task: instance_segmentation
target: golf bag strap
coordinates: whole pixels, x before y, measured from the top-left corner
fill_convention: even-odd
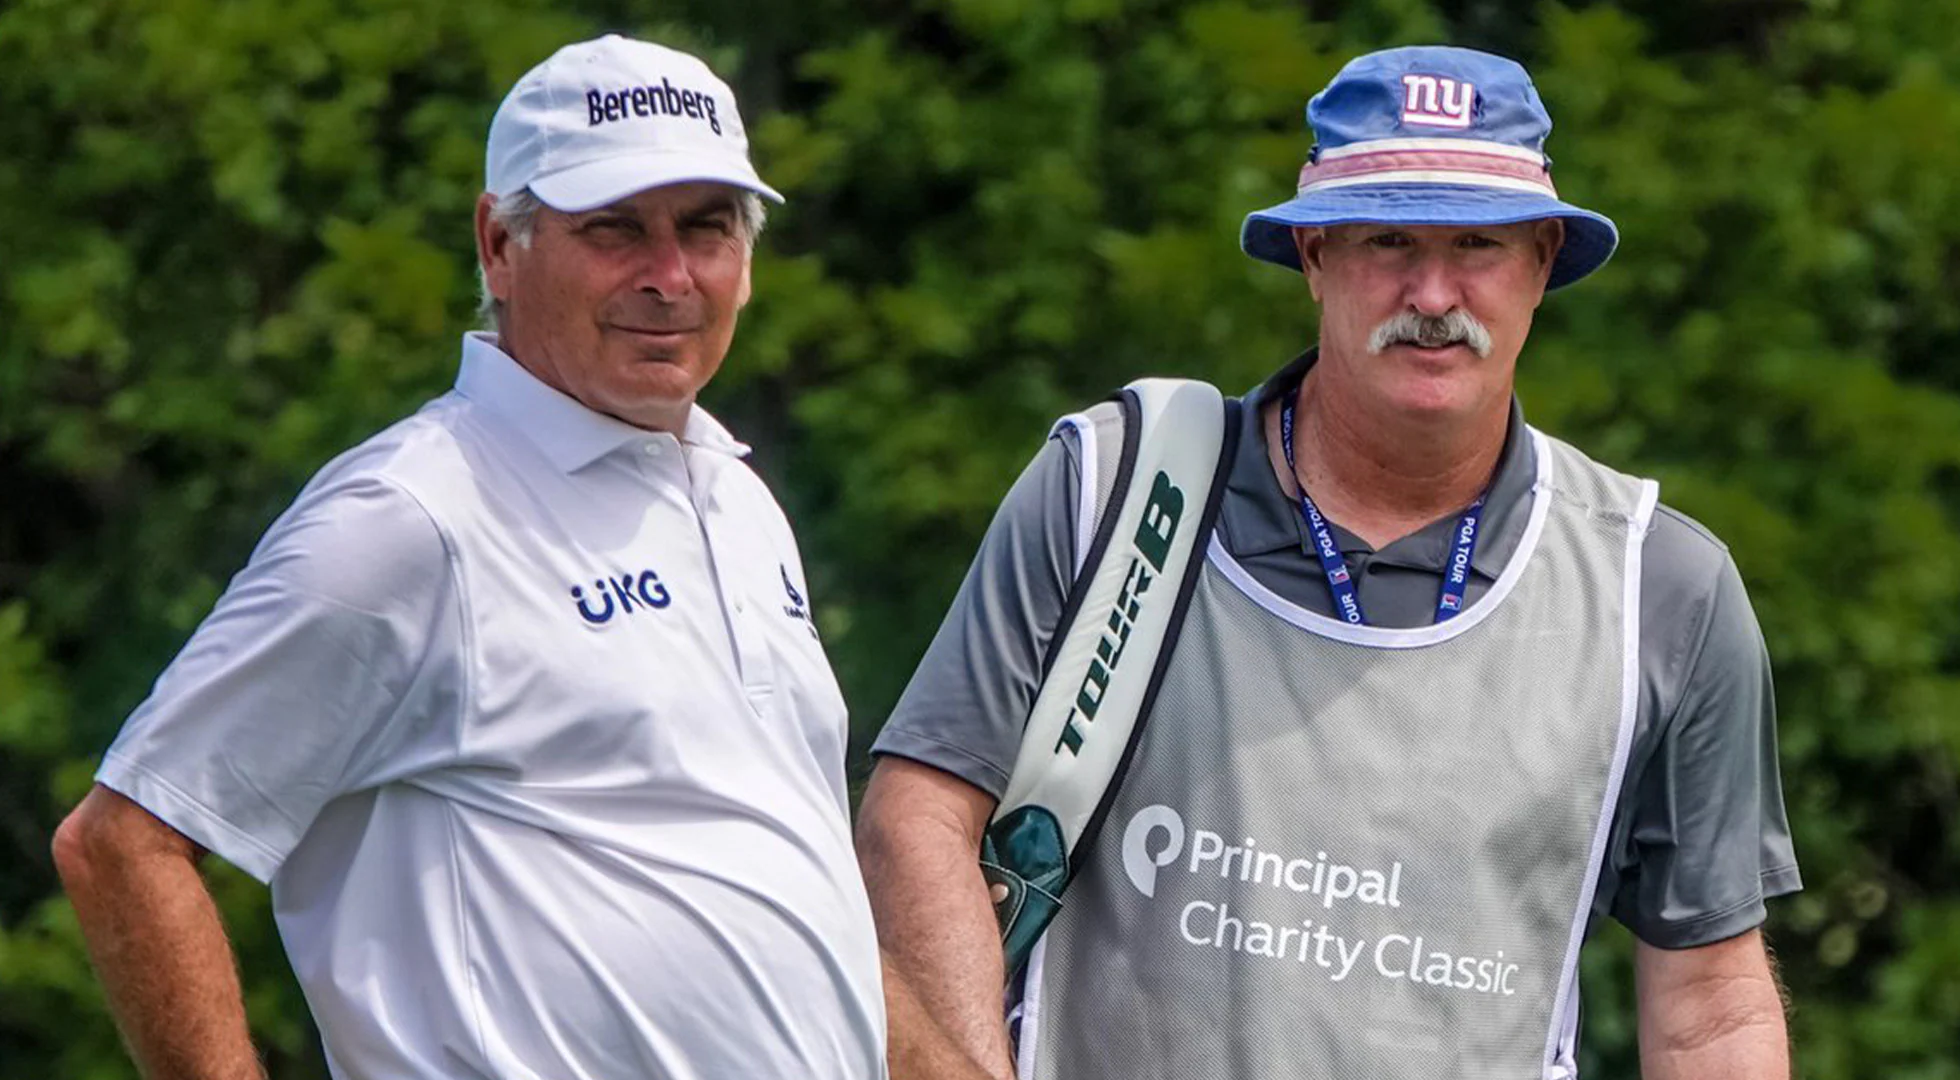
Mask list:
[[[1237,432],[1237,407],[1210,385],[1190,380],[1143,379],[1126,386],[1113,400],[1122,410],[1123,445],[1107,501],[1091,535],[1050,648],[1010,781],[983,839],[981,866],[995,899],[1010,980],[1061,907],[1061,895],[1089,850],[1127,766],[1171,654],[1218,505]],[[1082,446],[1084,507],[1093,507],[1097,447]],[[1104,426],[1077,422],[1079,433]]]

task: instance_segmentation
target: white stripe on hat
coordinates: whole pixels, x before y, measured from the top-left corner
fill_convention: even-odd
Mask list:
[[[1513,159],[1541,166],[1546,164],[1545,155],[1538,151],[1470,138],[1430,138],[1411,137],[1378,139],[1318,150],[1317,159],[1324,162],[1363,154],[1404,151],[1442,151],[1465,154],[1485,154]]]
[[[1488,188],[1556,196],[1556,190],[1548,178],[1542,182],[1475,171],[1438,169],[1434,170],[1397,170],[1363,173],[1313,181],[1298,187],[1299,194],[1352,186],[1394,184],[1398,183],[1443,184]]]

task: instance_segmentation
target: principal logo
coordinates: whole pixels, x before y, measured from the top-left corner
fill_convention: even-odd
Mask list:
[[[1377,852],[1367,863],[1351,864],[1324,850],[1299,835],[1297,815],[1285,820],[1290,850],[1271,850],[1237,827],[1226,836],[1187,822],[1177,810],[1157,803],[1136,811],[1124,829],[1121,846],[1124,872],[1140,894],[1154,903],[1142,925],[1168,931],[1170,923],[1185,946],[1235,956],[1234,963],[1274,963],[1314,973],[1335,984],[1378,978],[1438,991],[1509,997],[1533,991],[1527,962],[1532,953],[1496,948],[1525,926],[1517,917],[1488,915],[1492,908],[1459,907],[1460,891],[1453,885],[1416,891],[1406,912],[1400,895],[1404,864]],[[1182,876],[1161,902],[1155,894],[1163,872]]]
[[[1441,76],[1410,74],[1403,76],[1405,95],[1402,117],[1404,123],[1460,129],[1470,128],[1473,119],[1476,91],[1473,84]]]
[[[1208,878],[1270,888],[1316,898],[1324,910],[1353,903],[1400,908],[1402,865],[1398,860],[1383,868],[1351,865],[1321,849],[1310,856],[1270,849],[1249,835],[1234,843],[1221,834],[1195,825],[1187,831],[1185,819],[1175,808],[1155,803],[1136,812],[1125,827],[1122,843],[1123,865],[1131,881],[1144,896],[1153,898],[1160,869],[1173,866],[1194,878]]]
[[[1126,827],[1122,845],[1124,868],[1131,881],[1144,896],[1153,898],[1158,869],[1176,861],[1182,852],[1185,836],[1185,828],[1181,815],[1167,806],[1159,804],[1147,807],[1137,813]],[[1153,843],[1158,836],[1164,837],[1161,845],[1152,850]]]

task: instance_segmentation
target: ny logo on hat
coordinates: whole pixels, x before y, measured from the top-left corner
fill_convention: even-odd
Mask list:
[[[1470,128],[1476,90],[1472,84],[1441,76],[1409,74],[1402,76],[1405,92],[1402,120],[1405,124],[1419,124],[1460,129]]]

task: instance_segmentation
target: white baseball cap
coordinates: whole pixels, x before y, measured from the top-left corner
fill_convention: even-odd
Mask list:
[[[747,136],[731,89],[698,58],[657,44],[610,35],[564,47],[519,79],[492,119],[486,150],[486,190],[500,199],[528,187],[544,203],[565,213],[592,210],[653,187],[689,181],[713,181],[744,188],[780,203],[783,196],[762,181],[749,161]]]

